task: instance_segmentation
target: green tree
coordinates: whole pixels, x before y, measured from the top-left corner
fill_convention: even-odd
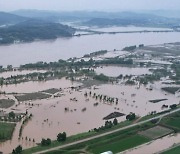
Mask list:
[[[118,124],[118,120],[116,118],[113,120],[113,124],[116,125]]]
[[[66,140],[66,136],[67,137],[65,132],[61,133],[60,132],[57,136],[57,140],[58,142],[65,141]]]
[[[171,107],[169,108],[174,109],[178,107],[176,106],[178,105],[174,104],[169,106]]]
[[[16,149],[13,149],[12,154],[21,154],[22,152],[22,146],[20,144],[17,148],[16,146]]]
[[[43,138],[41,142],[41,145],[44,146],[49,146],[51,143],[51,139],[48,138],[46,139]]]
[[[113,125],[111,121],[106,121],[105,124],[105,128],[112,128]]]
[[[135,119],[136,117],[135,113],[131,113],[127,115],[126,118],[127,120],[131,121]]]
[[[15,117],[15,113],[13,111],[9,113],[9,117],[14,119]]]

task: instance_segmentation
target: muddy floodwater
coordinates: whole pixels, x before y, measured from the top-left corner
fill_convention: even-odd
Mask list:
[[[161,91],[159,87],[159,83],[153,85],[153,90],[151,91],[146,89],[146,87],[142,86],[138,89],[138,86],[131,86],[107,84],[96,86],[90,89],[86,88],[76,91],[68,87],[73,86],[77,86],[82,84],[78,83],[72,83],[71,81],[64,79],[59,80],[55,80],[44,82],[29,82],[16,85],[12,85],[4,86],[0,89],[7,92],[11,92],[15,91],[20,93],[27,92],[32,92],[39,91],[51,88],[62,88],[61,92],[62,96],[57,98],[51,98],[42,100],[30,101],[22,103],[16,107],[12,107],[18,112],[23,112],[28,108],[28,112],[33,114],[32,118],[25,126],[22,132],[22,138],[31,138],[32,141],[18,140],[18,135],[20,123],[18,123],[12,139],[11,141],[7,141],[1,144],[0,145],[1,151],[7,152],[11,152],[12,148],[16,147],[19,142],[25,148],[34,146],[32,139],[35,139],[36,143],[40,142],[42,138],[50,138],[53,140],[55,140],[58,133],[63,131],[67,132],[68,136],[71,135],[83,132],[86,132],[92,129],[103,125],[104,123],[103,118],[109,114],[113,112],[120,112],[126,114],[133,112],[140,116],[144,116],[152,111],[162,111],[161,107],[163,104],[170,105],[174,103],[178,103],[179,99],[174,96],[169,94],[165,95],[165,93]],[[93,95],[94,93],[111,97],[118,98],[119,102],[118,104],[112,103],[112,104],[95,99],[89,96],[85,97],[84,95],[87,91],[88,94],[91,91]],[[162,99],[165,98],[168,100],[158,103],[150,103],[149,100],[156,99]],[[118,118],[119,122],[125,120],[125,116]],[[65,108],[68,108],[68,111],[65,111]],[[97,106],[93,105],[98,102]],[[84,107],[87,110],[83,111]],[[33,102],[33,106],[28,104],[32,104]]]
[[[11,64],[14,66],[18,66],[22,64],[33,63],[39,61],[44,61],[48,62],[52,61],[56,61],[60,59],[66,59],[74,57],[80,57],[88,53],[101,50],[112,50],[117,49],[121,50],[123,48],[127,46],[143,44],[148,45],[160,44],[172,42],[180,42],[180,36],[178,32],[174,32],[170,33],[140,33],[118,34],[112,35],[108,34],[98,35],[89,35],[77,37],[67,38],[59,38],[55,40],[47,41],[39,41],[30,43],[16,44],[11,45],[7,46],[0,46],[0,52],[1,56],[0,65],[5,66]]]
[[[105,32],[123,32],[127,31],[125,32],[136,31],[160,31],[171,30],[173,29],[165,28],[158,28],[144,27],[140,27],[130,26],[124,27],[115,26],[111,27],[107,27],[103,28],[92,27],[91,29],[96,31]]]
[[[97,74],[101,74],[101,73],[107,76],[116,77],[122,74],[123,76],[128,75],[140,75],[147,74],[151,74],[151,73],[148,68],[144,68],[132,67],[127,67],[123,66],[125,67],[119,66],[103,66],[96,68],[95,71]]]
[[[36,81],[33,81],[22,83],[15,85],[16,84],[10,85],[6,85],[1,87],[0,90],[9,93],[15,92],[20,93],[28,93],[40,91],[45,90],[52,88],[63,88],[73,86],[73,83],[69,80],[67,80],[63,78],[64,79],[58,80],[60,79],[45,81],[40,82]]]

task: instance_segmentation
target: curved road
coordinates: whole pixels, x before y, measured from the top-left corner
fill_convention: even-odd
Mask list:
[[[54,151],[55,150],[59,150],[59,149],[68,147],[74,145],[88,141],[94,139],[108,135],[116,132],[121,131],[126,129],[131,128],[135,126],[143,124],[155,119],[161,118],[176,112],[180,111],[180,108],[177,109],[164,114],[158,116],[144,121],[140,122],[124,127],[104,133],[91,137],[77,141],[70,143],[62,145],[52,148],[38,152],[34,153],[35,154],[42,154],[48,152]]]

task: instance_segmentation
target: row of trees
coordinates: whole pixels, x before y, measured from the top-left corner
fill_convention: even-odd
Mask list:
[[[57,136],[57,140],[58,142],[62,142],[66,141],[67,136],[66,133],[67,132],[62,132],[64,133],[59,133]],[[44,139],[44,137],[41,141],[41,146],[47,146],[51,145],[52,142],[50,138]],[[13,148],[12,154],[21,154],[22,152],[22,147],[20,144],[19,146],[14,149]]]
[[[105,125],[98,128],[94,128],[94,131],[99,132],[99,131],[109,129],[118,124],[118,120],[115,118],[112,123],[112,121],[105,121]],[[66,141],[67,137],[66,132],[62,132],[64,133],[59,133],[57,136],[57,140],[58,142],[62,142]],[[47,146],[51,145],[52,142],[50,138],[44,139],[44,137],[41,141],[41,145],[43,146]],[[13,149],[12,154],[21,154],[22,152],[22,146],[20,145],[15,149]],[[125,117],[127,118],[125,119],[130,120],[134,120],[136,118],[135,113],[131,113]]]
[[[94,128],[94,131],[97,132],[108,129],[112,128],[112,127],[117,125],[118,124],[118,120],[115,118],[112,123],[112,121],[105,121],[105,125],[98,128]]]
[[[99,94],[93,93],[93,95],[91,91],[90,91],[88,96],[88,94],[86,91],[84,95],[86,97],[90,96],[91,97],[96,99],[97,101],[99,98],[99,101],[105,101],[111,103],[111,104],[116,103],[117,106],[119,99],[118,98],[110,97],[106,95]]]
[[[64,133],[59,133],[57,136],[57,140],[58,142],[62,142],[66,141],[67,136],[66,133],[67,132],[62,132]],[[43,138],[41,141],[41,145],[43,146],[47,146],[51,145],[51,139],[48,138],[46,139]]]
[[[98,61],[96,61],[91,58],[89,61],[84,61],[86,60],[82,59],[79,61],[74,61],[77,59],[70,59],[66,61],[60,59],[59,61],[55,62],[45,63],[47,62],[41,62],[33,63],[22,65],[21,64],[20,69],[42,69],[59,68],[72,68],[79,67],[77,68],[87,67],[91,67],[95,65],[108,64],[122,64],[131,65],[133,64],[133,60],[131,59],[115,57],[116,58],[110,58]]]

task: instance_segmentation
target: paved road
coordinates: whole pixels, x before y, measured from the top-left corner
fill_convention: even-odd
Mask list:
[[[135,126],[143,124],[155,119],[161,118],[163,117],[179,111],[180,111],[180,108],[177,109],[172,111],[158,116],[147,120],[136,123],[128,126],[124,127],[114,130],[101,134],[91,137],[77,141],[70,143],[62,145],[52,148],[38,152],[34,153],[35,154],[42,154],[48,152],[54,151],[55,150],[59,150],[59,149],[68,147],[74,145],[88,141],[94,139],[108,135],[116,132],[121,131],[126,129],[131,128]]]

